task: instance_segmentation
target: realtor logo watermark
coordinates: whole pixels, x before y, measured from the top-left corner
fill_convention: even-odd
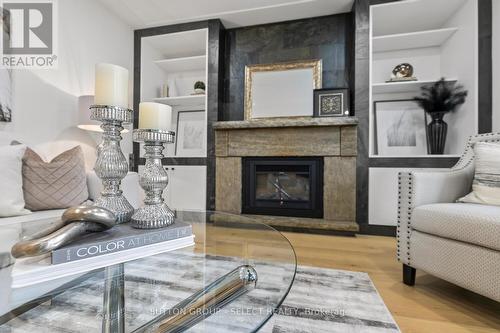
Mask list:
[[[1,4],[3,11],[2,40],[2,56],[1,63],[2,67],[13,68],[57,68],[57,20],[56,1],[52,0],[34,0],[30,1],[10,0],[2,0]]]

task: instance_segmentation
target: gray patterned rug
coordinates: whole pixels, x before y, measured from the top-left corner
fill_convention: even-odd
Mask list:
[[[298,266],[295,280],[291,290],[277,314],[258,332],[261,333],[375,333],[393,333],[400,332],[391,315],[374,286],[367,273]]]
[[[398,328],[367,274],[363,273],[299,266],[292,289],[277,312],[258,333],[321,333],[325,332],[360,333],[398,333]],[[239,258],[217,257],[175,252],[175,256],[170,254],[157,255],[125,264],[125,319],[127,332],[154,318],[156,313],[168,309],[212,281],[244,263]],[[6,323],[0,327],[0,333],[35,332],[101,332],[103,283],[101,272],[97,275]],[[263,316],[258,313],[247,313],[240,315],[245,309],[266,308],[266,304],[276,304],[283,292],[283,286],[290,282],[282,280],[292,276],[293,266],[251,262],[259,273],[258,287],[189,330],[189,332],[232,333],[249,332]]]

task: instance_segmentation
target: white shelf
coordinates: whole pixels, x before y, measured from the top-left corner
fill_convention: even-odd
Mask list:
[[[178,58],[159,60],[153,62],[164,70],[171,73],[173,72],[202,71],[206,71],[206,65],[207,59],[205,55],[200,56],[184,57]]]
[[[380,36],[403,33],[417,32],[418,31],[443,28],[449,20],[464,4],[467,0],[410,0],[408,1],[399,1],[371,6],[372,31],[373,37]]]
[[[373,154],[368,157],[370,158],[376,159],[378,158],[382,159],[387,158],[395,159],[400,158],[402,159],[407,158],[460,158],[461,156],[462,155],[450,154],[445,154],[437,155],[439,154],[433,155],[434,154],[420,155],[411,155],[407,156],[401,155],[393,156],[395,155],[373,155]]]
[[[202,29],[198,30],[193,30],[154,36],[143,38],[143,41],[149,44],[167,59],[176,58],[196,56],[206,54],[207,50],[207,42],[208,34],[207,29]]]
[[[205,105],[206,95],[188,95],[186,96],[165,97],[163,98],[155,98],[154,101],[158,103],[166,104],[174,108],[190,109],[194,109],[205,110]]]
[[[419,93],[421,86],[432,84],[439,80],[420,80],[418,81],[412,81],[381,83],[376,83],[372,84],[372,93],[375,94],[400,93],[405,93],[410,92]],[[457,80],[451,79],[445,80],[449,82],[453,82]]]
[[[385,52],[405,49],[409,49],[440,46],[454,34],[459,29],[455,27],[448,28],[406,33],[397,34],[374,37],[372,40],[373,42],[373,52]]]

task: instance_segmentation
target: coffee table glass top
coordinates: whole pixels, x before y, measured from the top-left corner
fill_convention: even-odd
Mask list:
[[[165,332],[256,332],[265,324],[282,302],[290,290],[295,276],[296,260],[293,248],[282,234],[270,227],[246,217],[224,213],[183,211],[177,213],[178,219],[192,224],[196,245],[172,251],[149,256],[75,275],[16,288],[12,276],[16,264],[0,269],[0,332]],[[47,220],[0,226],[0,235],[11,235],[10,239],[1,241],[13,243],[55,222]],[[167,331],[173,327],[171,321],[173,316],[184,323],[176,330]],[[242,290],[235,282],[234,278],[250,278]],[[239,289],[233,297],[227,297],[228,288]],[[197,323],[185,324],[186,316],[197,319]],[[175,306],[184,301],[189,307]],[[192,295],[201,290],[205,290],[205,294]],[[217,279],[219,284],[208,286]],[[167,326],[164,321],[169,317],[170,321]],[[214,307],[214,299],[220,301]],[[250,276],[252,272],[257,276]]]

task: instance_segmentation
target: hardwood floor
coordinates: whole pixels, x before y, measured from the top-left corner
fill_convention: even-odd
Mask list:
[[[294,233],[284,233],[295,249],[299,265],[313,266],[364,272],[368,273],[403,333],[434,333],[460,333],[464,332],[485,333],[500,332],[500,304],[417,270],[416,287],[409,287],[401,283],[401,264],[397,262],[395,253],[396,245],[396,239],[389,237],[367,236],[358,236],[354,238]]]
[[[500,332],[500,304],[491,300],[417,270],[416,286],[412,287],[402,284],[402,266],[396,259],[396,239],[391,237],[369,236],[360,235],[352,237],[333,236],[283,232],[294,247],[299,265],[357,271],[368,273],[403,333],[487,333]],[[249,230],[237,228],[213,227],[209,226],[206,230],[195,228],[197,245],[201,250],[218,255],[264,258],[268,257],[276,260],[285,261],[293,260],[288,247],[279,234],[262,230]],[[205,237],[204,232],[211,233],[210,237]]]

